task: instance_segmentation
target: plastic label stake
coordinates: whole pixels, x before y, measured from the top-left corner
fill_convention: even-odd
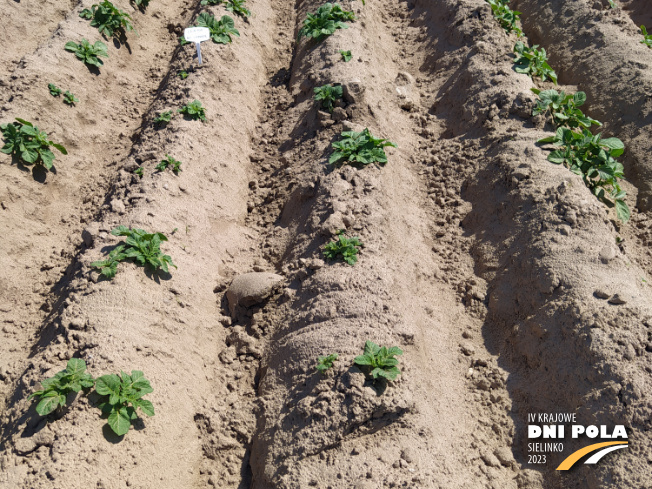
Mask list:
[[[201,42],[210,39],[210,30],[206,27],[192,27],[184,29],[184,37],[186,41],[195,43],[197,52],[199,66],[202,62],[200,44]]]

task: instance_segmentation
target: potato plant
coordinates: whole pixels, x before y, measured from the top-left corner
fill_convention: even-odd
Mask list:
[[[547,54],[544,48],[540,48],[536,45],[529,47],[519,40],[515,45],[514,50],[516,56],[514,60],[514,70],[518,73],[528,74],[530,77],[537,76],[541,77],[542,81],[549,79],[556,85],[557,83],[557,76],[555,72],[547,62]]]
[[[99,57],[108,58],[107,45],[100,41],[96,41],[92,46],[86,39],[82,39],[81,43],[78,44],[71,41],[65,44],[65,50],[75,53],[76,56],[85,63],[89,65],[99,67],[103,65],[103,61]]]
[[[152,402],[142,398],[147,394],[153,392],[150,382],[144,377],[143,371],[132,370],[131,376],[124,372],[99,377],[96,381],[96,391],[103,399],[98,406],[102,410],[103,414],[108,416],[108,423],[111,429],[119,436],[123,436],[128,432],[132,422],[138,418],[138,409],[148,416],[154,416],[154,408]]]
[[[647,34],[646,26],[642,25],[640,26],[641,32],[644,37],[640,42],[649,47],[652,48],[652,35]]]
[[[176,174],[181,171],[180,167],[182,163],[174,158],[166,154],[164,159],[160,161],[160,164],[156,165],[155,169],[162,172],[167,168],[169,168]]]
[[[397,355],[402,355],[403,351],[398,347],[381,347],[369,340],[365,342],[364,355],[358,356],[354,359],[354,364],[360,367],[363,372],[375,380],[381,378],[390,381],[394,380],[401,372],[396,366],[400,362],[394,357]]]
[[[303,37],[312,38],[317,41],[320,41],[332,34],[338,29],[344,29],[348,28],[347,22],[354,21],[355,17],[353,11],[344,11],[338,3],[333,4],[328,2],[321,6],[314,14],[308,13],[298,34],[297,43]]]
[[[107,37],[113,37],[116,33],[120,37],[125,36],[127,31],[133,31],[132,18],[125,12],[116,8],[109,0],[105,0],[100,3],[92,5],[90,9],[84,9],[79,13],[80,17],[91,21],[91,27],[97,27],[100,33]]]
[[[155,119],[154,117],[153,123],[157,126],[161,126],[165,125],[170,122],[173,115],[173,111],[165,111],[160,113],[159,113]]]
[[[27,399],[37,398],[38,402],[36,409],[37,413],[42,416],[46,416],[66,404],[68,394],[81,391],[83,389],[89,389],[94,386],[95,381],[91,375],[86,372],[86,364],[83,359],[73,358],[68,361],[66,369],[59,372],[53,377],[41,381],[42,389],[31,394]]]
[[[91,263],[91,267],[99,269],[101,275],[107,278],[113,278],[117,272],[117,267],[119,262],[127,260],[133,260],[139,265],[148,267],[156,273],[160,270],[169,274],[169,265],[177,268],[172,261],[170,256],[163,254],[160,249],[161,242],[167,241],[167,237],[161,233],[148,233],[141,229],[130,229],[122,225],[112,230],[111,234],[115,236],[126,236],[125,244],[121,244],[109,252],[107,259]]]
[[[58,97],[62,94],[62,90],[55,85],[51,83],[47,85],[50,93],[53,97]]]
[[[509,0],[486,0],[490,5],[494,17],[499,23],[504,30],[508,33],[514,32],[519,38],[523,34],[521,29],[517,25],[517,23],[520,19],[521,12],[511,10],[508,5]]]
[[[602,126],[600,122],[586,115],[578,108],[586,102],[586,94],[581,91],[571,94],[567,94],[563,91],[549,90],[542,91],[535,88],[531,88],[532,92],[539,96],[536,104],[533,110],[533,115],[549,114],[553,124],[557,127],[567,127],[571,129],[580,128],[589,128],[593,125]]]
[[[338,359],[338,353],[334,353],[326,356],[319,356],[317,364],[315,368],[321,373],[325,375],[326,371],[333,367],[334,361]]]
[[[246,19],[247,17],[251,16],[251,12],[245,7],[245,0],[226,0],[226,10],[229,11]]]
[[[359,250],[363,245],[357,237],[347,238],[343,235],[344,231],[339,231],[337,239],[326,244],[323,251],[325,257],[330,260],[341,258],[348,264],[352,266],[357,262]]]
[[[187,116],[191,119],[196,120],[206,121],[205,109],[199,100],[194,100],[180,109],[179,108],[178,112]]]
[[[314,100],[321,102],[321,107],[331,113],[333,112],[334,104],[337,100],[341,100],[343,95],[343,89],[341,85],[337,85],[333,86],[329,84],[327,84],[320,87],[314,87]]]
[[[540,139],[537,143],[550,144],[557,148],[550,153],[547,160],[556,164],[562,164],[581,177],[586,185],[599,200],[609,207],[615,207],[617,218],[626,223],[630,216],[630,211],[625,201],[626,194],[619,185],[618,180],[624,178],[624,166],[614,159],[624,153],[624,145],[619,138],[610,138],[602,139],[601,134],[593,135],[587,128],[582,128],[581,132],[562,127],[558,127],[555,135]]]
[[[239,31],[235,28],[233,19],[227,15],[223,15],[219,21],[212,15],[206,12],[203,12],[199,14],[197,21],[197,26],[202,27],[206,27],[209,29],[211,37],[214,43],[223,44],[232,43],[231,35],[240,36]]]
[[[600,122],[585,115],[578,107],[586,102],[586,93],[578,92],[572,95],[554,90],[541,91],[532,87],[533,92],[539,96],[537,103],[533,110],[533,115],[549,113],[553,123],[557,128],[555,135],[540,139],[537,143],[553,145],[556,149],[551,152],[547,159],[554,164],[562,164],[581,177],[586,185],[599,200],[609,207],[615,207],[617,218],[624,222],[630,219],[630,211],[625,201],[626,193],[617,182],[624,177],[624,166],[614,159],[624,154],[624,145],[619,138],[602,138],[601,134],[593,135],[589,129],[593,125],[601,126]]]
[[[331,155],[329,159],[329,164],[344,163],[366,165],[372,163],[379,163],[383,164],[387,162],[387,157],[384,148],[388,146],[397,147],[397,145],[385,139],[375,138],[371,134],[367,128],[360,132],[350,131],[342,132],[340,141],[331,144],[335,150]]]
[[[63,98],[63,102],[69,105],[75,105],[75,103],[79,101],[74,94],[69,91],[65,91],[63,95],[64,99]]]
[[[17,157],[23,163],[29,165],[34,164],[41,165],[49,171],[52,167],[55,156],[49,147],[53,147],[63,154],[67,155],[66,149],[61,145],[49,140],[46,133],[40,130],[30,122],[16,117],[16,122],[0,125],[5,143],[0,152]]]
[[[150,0],[131,0],[136,6],[139,10],[143,11],[148,7]]]

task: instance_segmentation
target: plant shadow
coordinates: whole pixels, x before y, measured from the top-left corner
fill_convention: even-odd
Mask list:
[[[96,76],[99,76],[101,73],[100,69],[96,66],[85,63],[86,68],[87,68],[90,73]]]
[[[124,31],[121,31],[116,38],[116,36],[112,36],[112,42],[115,48],[119,49],[124,45],[127,50],[129,54],[132,54],[132,50],[128,42],[126,35]],[[103,37],[108,40],[106,36]]]

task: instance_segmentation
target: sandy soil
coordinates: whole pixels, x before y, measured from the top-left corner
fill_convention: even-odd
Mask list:
[[[202,43],[203,65],[198,66],[193,45],[179,46],[178,38],[202,11],[224,16],[226,7],[167,0],[153,0],[142,12],[123,0],[114,3],[132,15],[135,29],[122,44],[106,40],[110,56],[99,70],[90,70],[63,47],[67,41],[102,38],[78,13],[92,1],[35,4],[5,0],[2,43],[13,45],[0,55],[1,123],[27,118],[68,149],[48,174],[0,155],[0,250],[0,489],[357,488],[509,489],[606,488],[651,488],[652,334],[650,171],[652,51],[642,44],[637,24],[650,20],[644,2],[575,1],[514,0],[527,39],[546,48],[564,90],[587,92],[586,113],[604,122],[603,133],[623,139],[630,222],[624,225],[567,169],[550,163],[536,141],[554,130],[542,117],[532,117],[533,87],[553,88],[514,71],[511,53],[517,38],[502,31],[484,0],[344,1],[357,20],[319,43],[295,39],[304,17],[322,4],[316,0],[248,0],[249,20],[234,16],[239,35],[232,44]],[[74,357],[84,359],[92,376],[142,369],[152,384],[155,416],[136,420],[126,437],[115,436],[97,410],[98,396],[80,394],[51,416],[39,417],[28,396]],[[607,439],[565,438],[563,452],[546,452],[546,463],[533,463],[527,427],[530,413],[574,413],[581,425],[626,426],[629,445],[592,465],[579,464],[568,473],[554,470],[574,450]],[[120,241],[109,232],[119,224],[167,234],[163,248],[179,268],[157,275],[131,263],[122,263],[114,280],[102,279],[91,266]],[[327,165],[332,146],[342,131],[365,129],[398,145],[387,149],[389,163],[359,168]],[[367,340],[402,348],[399,379],[384,386],[371,383],[353,363]],[[365,243],[356,265],[325,261],[321,250],[341,229]],[[319,110],[312,89],[327,83],[341,83],[346,97],[333,114]],[[155,126],[154,117],[198,98],[206,109],[206,123],[175,115],[169,125]],[[48,82],[73,92],[81,100],[72,108],[48,94]],[[316,357],[337,352],[340,358],[325,376],[315,371]],[[183,162],[179,174],[153,168],[167,154]],[[352,50],[353,60],[343,63],[339,50]]]

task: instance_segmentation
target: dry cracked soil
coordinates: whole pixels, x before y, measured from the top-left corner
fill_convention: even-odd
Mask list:
[[[67,148],[49,171],[0,153],[0,489],[385,488],[479,489],[652,488],[652,91],[652,50],[642,43],[641,23],[652,29],[650,2],[635,0],[512,0],[510,7],[521,12],[522,42],[545,47],[560,86],[514,71],[512,50],[518,38],[502,29],[486,0],[343,0],[356,19],[319,42],[297,36],[306,16],[322,5],[320,0],[247,0],[248,18],[236,15],[218,2],[152,0],[139,8],[123,0],[114,3],[132,16],[135,31],[108,39],[79,14],[92,0],[0,0],[3,16],[0,59],[0,123],[26,118]],[[546,115],[531,115],[537,99],[531,88],[586,92],[585,113],[604,124],[593,131],[625,142],[623,189],[632,215],[626,224],[594,196],[580,176],[547,160],[550,149],[536,143],[556,130]],[[64,405],[42,417],[29,397],[43,381],[64,369],[71,358],[83,358],[92,377],[141,370],[152,384],[153,417],[140,414],[124,437],[114,434],[98,406],[102,399],[91,389],[68,395]],[[161,250],[177,265],[167,273],[124,260],[111,280],[90,264],[104,258],[123,240],[110,232],[119,225],[166,234]],[[398,146],[386,148],[388,164],[334,165],[327,162],[342,132],[366,129]],[[239,33],[230,44],[203,42],[200,66],[193,46],[178,39],[202,12],[232,16]],[[353,362],[368,340],[402,349],[396,381],[374,381]],[[609,438],[616,425],[625,427],[627,445],[588,465],[586,455],[568,471],[555,470],[574,451]],[[323,248],[341,232],[362,242],[356,265],[324,258]],[[106,42],[109,56],[99,68],[87,66],[63,45],[83,39]],[[340,84],[343,94],[331,113],[313,99],[315,87]],[[565,425],[565,437],[531,439],[528,425]],[[205,123],[176,112],[194,99],[205,107]],[[70,107],[49,93],[48,82],[74,93],[79,101]],[[570,437],[571,425],[605,427],[598,437]],[[167,154],[182,162],[179,173],[154,168]],[[571,413],[575,422],[531,420],[530,415]],[[315,369],[318,356],[340,355],[324,375]],[[165,111],[173,112],[169,124],[153,123]]]

